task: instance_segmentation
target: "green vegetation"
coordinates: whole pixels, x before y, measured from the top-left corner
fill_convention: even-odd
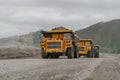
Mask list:
[[[80,30],[76,31],[76,33],[79,37],[80,38],[92,38],[94,40],[95,44],[101,45],[100,46],[100,48],[102,52],[118,53],[120,53],[120,21],[118,18],[117,20],[113,20],[108,22],[101,22],[91,26],[82,30]]]

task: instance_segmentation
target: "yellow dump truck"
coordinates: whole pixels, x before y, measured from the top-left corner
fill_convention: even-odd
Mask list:
[[[64,30],[60,29],[51,29],[53,30],[45,31],[41,31],[42,35],[43,33],[44,38],[40,41],[40,45],[39,47],[41,48],[41,52],[42,58],[54,57],[58,58],[60,56],[67,56],[69,58],[76,58],[78,57],[77,48],[77,42],[76,37],[73,31],[68,29],[62,29]]]
[[[81,56],[85,56],[89,58],[98,58],[99,56],[99,46],[95,45],[94,44],[92,40],[90,39],[80,39],[78,43],[78,49],[79,53],[78,51],[80,57]]]

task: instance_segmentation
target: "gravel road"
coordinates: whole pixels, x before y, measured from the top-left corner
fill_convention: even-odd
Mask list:
[[[120,78],[120,59],[118,57],[114,57],[110,56],[112,57],[97,58],[91,59],[93,58],[87,59],[89,58],[70,59],[14,59],[4,60],[0,60],[0,80],[119,80]]]

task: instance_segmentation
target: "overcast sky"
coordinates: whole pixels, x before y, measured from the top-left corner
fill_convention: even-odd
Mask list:
[[[89,26],[98,22],[104,21],[108,21],[114,19],[119,19],[120,15],[120,1],[118,0],[0,0],[0,38],[5,37],[16,35],[19,35],[34,31],[36,31],[42,29],[50,29],[54,27],[61,26],[75,30],[81,29]]]

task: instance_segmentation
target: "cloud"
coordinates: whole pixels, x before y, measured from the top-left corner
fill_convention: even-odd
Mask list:
[[[116,0],[76,0],[0,0],[0,30],[1,30],[0,34],[0,38],[2,37],[6,37],[15,35],[19,35],[34,31],[41,29],[50,29],[53,27],[60,26],[64,26],[71,29],[76,30],[84,28],[96,23],[100,21],[107,21],[113,19],[119,18],[120,11],[119,10],[120,5],[120,1]]]

